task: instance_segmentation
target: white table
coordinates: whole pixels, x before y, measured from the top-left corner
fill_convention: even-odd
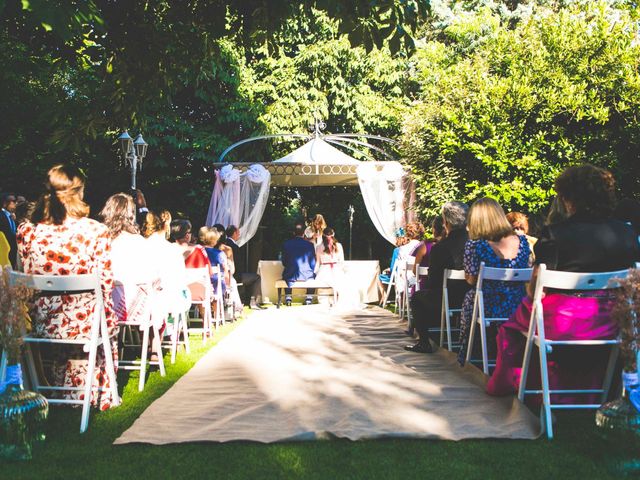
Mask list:
[[[379,260],[367,260],[361,261],[357,260],[355,261],[345,261],[345,274],[349,280],[350,284],[356,287],[360,293],[360,297],[366,303],[379,302],[379,292],[377,286],[377,279],[380,272]],[[277,260],[260,260],[258,266],[258,273],[261,278],[261,285],[263,302],[267,297],[271,302],[275,303],[277,299],[277,290],[274,283],[282,278],[283,266],[281,262]]]

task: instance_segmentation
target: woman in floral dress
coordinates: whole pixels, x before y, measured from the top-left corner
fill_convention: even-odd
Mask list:
[[[504,268],[529,268],[531,252],[526,236],[515,233],[502,208],[494,199],[482,198],[474,203],[469,210],[468,223],[469,239],[465,245],[464,260],[465,275],[469,284],[475,285],[482,261],[487,267]],[[486,317],[507,318],[513,313],[526,295],[524,283],[518,282],[486,281],[483,285],[484,309]],[[466,293],[462,308],[461,331],[462,346],[457,360],[464,365],[473,311],[475,292],[475,288]]]
[[[98,272],[101,282],[108,332],[112,341],[112,353],[117,367],[117,323],[113,312],[111,294],[113,283],[111,270],[109,233],[107,227],[87,217],[90,208],[83,201],[85,177],[76,167],[58,165],[49,170],[45,193],[39,201],[31,221],[19,226],[17,234],[18,251],[25,273],[55,275],[85,274]],[[60,339],[89,339],[91,332],[91,325],[95,302],[92,292],[57,296],[42,296],[37,300],[35,311],[32,317],[34,332],[41,337]],[[68,345],[54,346],[48,350],[50,362],[45,361],[45,374],[50,384],[79,387],[85,386],[87,367],[87,355],[81,348]],[[99,347],[95,377],[90,381],[102,391],[93,390],[91,402],[102,410],[109,409],[117,399],[112,398],[110,381],[106,373],[104,353]],[[65,398],[83,399],[83,392],[74,391],[65,394]]]

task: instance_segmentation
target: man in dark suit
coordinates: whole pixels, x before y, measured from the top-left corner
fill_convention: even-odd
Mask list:
[[[429,329],[441,327],[442,290],[444,270],[449,269],[462,270],[465,244],[468,239],[466,228],[467,205],[461,202],[447,202],[442,208],[442,214],[444,227],[447,234],[445,238],[433,246],[429,255],[428,274],[425,289],[417,291],[411,298],[410,305],[415,326],[419,334],[419,341],[415,345],[405,346],[406,350],[421,353],[430,353],[434,351],[429,339]],[[450,281],[448,288],[450,306],[460,306],[470,285],[463,281]]]
[[[232,249],[234,261],[236,268],[234,274],[235,282],[242,283],[244,287],[245,297],[250,296],[249,304],[252,309],[259,309],[258,302],[261,296],[261,278],[257,273],[249,272],[242,272],[239,266],[241,265],[240,248],[236,242],[240,239],[240,231],[237,226],[231,225],[227,227],[225,232],[226,236],[224,243]],[[246,297],[243,301],[246,305]]]
[[[283,248],[282,262],[284,267],[282,277],[287,283],[289,287],[297,281],[305,281],[315,278],[316,255],[314,245],[303,238],[305,230],[305,224],[299,223],[294,226],[294,238],[288,240],[284,243]],[[291,305],[292,300],[291,296],[292,288],[285,288],[285,301],[286,305]],[[314,293],[314,289],[307,289],[307,296],[305,300],[305,304],[311,304],[312,300],[310,296]]]
[[[5,236],[10,247],[9,258],[12,268],[16,269],[17,253],[16,230],[17,227],[15,219],[16,196],[12,194],[6,193],[1,196],[1,203],[2,209],[0,213],[0,230]]]

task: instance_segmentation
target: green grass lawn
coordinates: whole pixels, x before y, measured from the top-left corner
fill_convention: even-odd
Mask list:
[[[345,478],[396,478],[400,479],[457,478],[472,479],[507,478],[571,478],[594,479],[617,478],[611,471],[612,459],[637,453],[640,459],[640,443],[603,439],[594,427],[594,412],[574,413],[559,413],[555,440],[549,441],[544,438],[534,441],[479,440],[461,442],[393,439],[364,441],[332,440],[273,444],[267,445],[247,442],[182,444],[165,446],[139,445],[113,446],[112,442],[157,398],[165,392],[209,350],[238,324],[228,324],[217,333],[215,340],[203,345],[199,338],[193,337],[191,355],[180,354],[175,365],[170,365],[167,357],[167,376],[162,378],[155,370],[149,377],[144,392],[137,392],[137,372],[124,375],[123,405],[103,413],[92,412],[89,431],[82,436],[79,432],[80,409],[51,408],[47,431],[47,440],[35,453],[35,458],[29,462],[0,464],[0,479],[45,478],[118,478],[128,480],[140,478],[231,478],[311,478],[322,479]],[[198,409],[185,398],[185,408]]]

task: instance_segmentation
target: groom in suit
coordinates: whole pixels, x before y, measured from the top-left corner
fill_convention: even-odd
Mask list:
[[[12,194],[4,193],[1,198],[2,210],[0,213],[0,231],[5,235],[10,247],[9,258],[12,268],[16,269],[17,253],[16,230],[17,227],[15,219],[16,200],[16,196]]]
[[[299,223],[294,226],[294,238],[286,241],[283,246],[283,250],[282,261],[284,268],[282,276],[289,287],[297,281],[305,281],[315,278],[316,255],[314,245],[303,238],[305,230],[305,224]],[[292,302],[292,288],[285,288],[285,304],[290,306]],[[311,296],[314,292],[314,289],[307,289],[306,305],[311,304],[312,300]]]

